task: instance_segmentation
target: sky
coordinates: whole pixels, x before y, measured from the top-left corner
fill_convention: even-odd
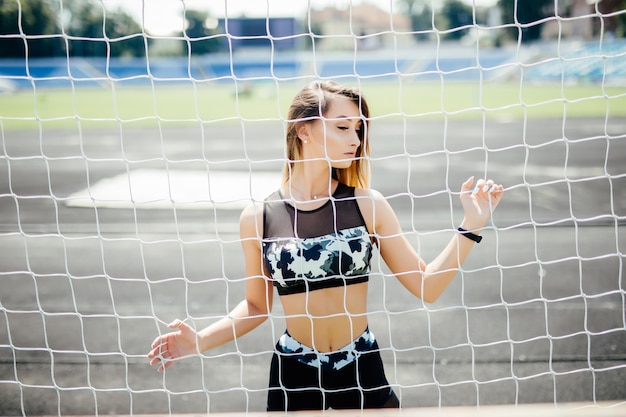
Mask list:
[[[319,8],[336,3],[338,7],[361,3],[361,0],[237,0],[102,0],[106,7],[120,7],[126,10],[140,22],[143,15],[144,27],[153,35],[165,35],[182,29],[182,14],[183,8],[208,11],[211,17],[218,18],[226,16],[239,17],[244,15],[248,17],[263,17],[268,16],[272,17],[293,16],[303,16],[310,2],[312,8]],[[379,5],[389,10],[391,0],[365,0]]]
[[[365,3],[375,4],[387,11],[397,10],[396,0],[101,0],[107,9],[123,8],[140,22],[143,20],[145,29],[153,35],[165,35],[175,32],[181,32],[183,23],[182,16],[183,8],[208,11],[211,17],[218,18],[226,16],[239,17],[244,15],[248,17],[261,17],[304,16],[308,7],[319,9],[329,5],[346,8],[350,6]],[[485,5],[495,4],[496,0],[464,0],[470,4],[474,1],[478,4]]]

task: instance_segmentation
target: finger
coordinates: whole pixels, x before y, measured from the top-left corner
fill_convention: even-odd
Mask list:
[[[183,321],[176,319],[168,325],[169,328],[178,330],[182,333],[186,334],[190,332],[193,332],[192,328]]]
[[[501,193],[503,190],[503,186],[499,184],[492,183],[487,191],[491,194],[497,193]]]
[[[483,188],[485,181],[485,180],[481,178],[476,182],[476,186],[473,191],[472,194],[476,194],[480,192]]]
[[[155,349],[156,347],[165,343],[163,339],[163,336],[160,336],[155,339],[151,345],[151,348]]]
[[[155,349],[151,350],[147,355],[147,358],[150,359],[154,358],[157,354]]]
[[[477,186],[479,188],[479,192],[487,192],[490,186],[488,180],[480,179],[482,180],[478,181]]]
[[[194,333],[194,329],[183,321],[177,319],[168,326],[169,327],[173,329],[178,329],[180,333],[188,337]]]
[[[161,358],[159,357],[155,357],[150,361],[150,365],[153,366],[154,366],[163,362]]]
[[[162,338],[157,338],[151,345],[151,349],[152,347],[153,351],[157,349],[160,346],[164,344],[164,342],[160,339]]]
[[[175,320],[169,324],[168,325],[169,328],[173,329],[177,329],[181,327],[184,323],[181,320],[177,319]]]
[[[174,362],[168,361],[167,362],[163,362],[161,366],[157,369],[158,372],[162,372],[166,369],[170,367],[173,363]]]
[[[461,190],[462,193],[468,193],[474,181],[474,176],[470,176],[462,185]]]
[[[149,363],[152,366],[165,362],[165,358],[163,358],[160,354],[158,355],[154,355],[151,359]]]
[[[151,346],[154,349],[164,346],[168,344],[168,340],[171,338],[172,334],[173,333],[169,333],[158,337],[155,339]]]
[[[490,179],[486,181],[485,181],[483,185],[482,190],[484,192],[490,192],[490,191],[494,184],[494,181]]]
[[[490,196],[492,199],[493,204],[496,205],[499,203],[502,198],[504,191],[504,187],[501,185],[495,185],[491,188],[493,188],[493,192],[490,193]]]
[[[148,358],[151,359],[150,364],[153,366],[161,363],[165,363],[171,361],[173,357],[171,353],[166,349],[162,349],[162,346],[159,346],[159,348],[155,349],[148,354]]]
[[[176,362],[173,360],[162,360],[160,361],[160,365],[157,369],[158,372],[163,372],[164,370],[168,368]]]
[[[163,361],[159,360],[155,360],[151,362],[151,365],[158,365],[157,371],[162,373],[166,366],[166,363]]]
[[[159,345],[154,347],[148,354],[148,358],[152,358],[160,356],[163,353],[161,352],[167,351],[166,345],[165,344],[161,344]]]

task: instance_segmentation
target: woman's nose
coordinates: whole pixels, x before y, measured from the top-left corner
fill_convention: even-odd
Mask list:
[[[358,132],[354,131],[352,135],[351,136],[351,145],[356,146],[360,145],[361,141]]]

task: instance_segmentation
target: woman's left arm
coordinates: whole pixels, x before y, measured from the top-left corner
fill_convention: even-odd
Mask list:
[[[456,233],[440,254],[430,263],[426,264],[408,241],[402,230],[395,214],[388,202],[378,194],[374,194],[374,203],[371,207],[372,211],[368,217],[372,219],[373,229],[379,244],[381,256],[391,271],[409,291],[426,302],[434,302],[442,293],[457,273],[460,266],[464,262],[475,242],[461,233]],[[474,178],[472,177],[462,184],[460,197],[464,212],[464,217],[460,227],[471,233],[478,235],[501,200],[503,193],[503,187],[491,181],[479,180],[472,192]]]

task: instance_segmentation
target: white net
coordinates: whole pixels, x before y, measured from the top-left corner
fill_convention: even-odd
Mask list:
[[[264,410],[271,353],[286,325],[277,300],[269,321],[236,342],[182,361],[159,375],[145,359],[151,342],[176,317],[200,328],[225,316],[244,295],[245,279],[237,224],[242,206],[261,199],[279,186],[287,106],[298,89],[311,80],[326,79],[361,88],[370,105],[373,187],[384,194],[396,211],[407,236],[426,260],[434,259],[460,222],[459,185],[470,175],[493,178],[506,186],[506,196],[457,278],[435,304],[424,304],[403,290],[377,256],[370,280],[369,322],[381,345],[388,378],[404,407],[626,400],[626,334],[624,264],[626,201],[626,49],[623,5],[604,2],[541,3],[542,16],[534,18],[517,2],[343,2],[335,8],[314,2],[286,17],[277,1],[260,2],[260,17],[240,18],[234,1],[208,11],[187,0],[162,20],[151,17],[156,4],[137,2],[139,12],[121,13],[115,2],[101,1],[81,10],[80,2],[1,0],[0,149],[0,415],[131,414]],[[55,15],[56,28],[34,30],[28,18],[44,8]],[[161,24],[175,22],[169,34],[156,34]],[[82,30],[89,20],[98,31]],[[185,11],[187,26],[175,16]]]

